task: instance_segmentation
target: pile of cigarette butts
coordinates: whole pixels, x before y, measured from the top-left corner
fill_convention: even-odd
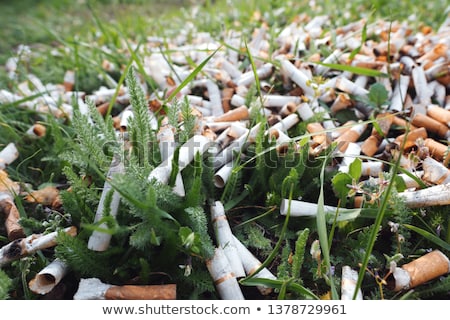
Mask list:
[[[157,134],[163,162],[151,172],[149,178],[166,184],[169,180],[176,143],[173,130],[160,111],[163,104],[170,108],[174,101],[188,101],[197,122],[196,131],[190,140],[179,147],[179,171],[183,170],[193,159],[195,154],[209,152],[214,155],[215,185],[219,190],[226,185],[238,152],[245,152],[260,129],[273,140],[280,158],[291,148],[309,148],[309,155],[314,158],[335,142],[340,156],[335,164],[339,172],[348,172],[350,164],[358,158],[362,161],[362,179],[378,179],[380,174],[387,170],[386,160],[398,162],[409,174],[400,173],[408,189],[399,194],[410,208],[450,205],[450,154],[448,146],[450,135],[450,15],[437,30],[425,27],[413,32],[407,23],[379,21],[369,24],[362,20],[325,32],[329,16],[308,17],[302,15],[276,32],[269,32],[270,27],[262,20],[260,27],[247,34],[231,30],[224,33],[222,42],[217,41],[208,32],[197,32],[192,36],[183,30],[171,40],[151,36],[142,49],[142,67],[158,86],[156,90],[150,89],[141,76],[136,76],[149,104],[150,125]],[[134,116],[128,89],[110,77],[104,78],[106,85],[91,93],[74,91],[75,72],[69,69],[60,84],[44,84],[32,74],[12,92],[0,89],[0,102],[68,119],[74,116],[72,101],[76,100],[81,113],[88,114],[87,99],[92,100],[104,116],[111,102],[123,106],[121,113],[111,115],[118,133],[126,132],[129,120]],[[213,258],[206,263],[221,299],[244,299],[238,280],[255,272],[262,263],[232,234],[223,205],[218,201],[209,208],[215,229],[217,247]],[[0,152],[1,181],[9,187],[0,191],[0,207],[11,242],[0,249],[0,266],[42,249],[57,245],[52,234],[24,236],[13,200],[19,188],[3,171],[20,156],[15,141],[10,142]],[[82,279],[74,299],[176,299],[176,287],[132,286],[115,286],[93,279]],[[449,259],[441,251],[436,250],[393,270],[396,291],[415,287],[450,272]],[[65,276],[67,268],[63,261],[55,260],[30,282],[30,289],[39,294],[46,294]],[[280,214],[286,215],[289,207],[291,216],[316,216],[318,205],[301,201],[284,199],[280,205]],[[352,299],[358,274],[350,265],[342,268],[342,299]],[[369,98],[371,85],[382,84],[388,97],[377,109],[364,102]],[[88,246],[91,250],[102,251],[108,248],[110,235],[95,231],[91,236]],[[290,136],[290,129],[302,122],[306,124],[308,144],[301,147],[298,139]],[[198,65],[207,60],[202,70],[189,84],[177,90],[193,71],[192,62]],[[45,125],[37,123],[26,132],[37,140],[46,134]],[[106,180],[95,220],[100,220],[103,211],[104,198],[111,187]],[[266,127],[250,122],[255,111],[268,118]],[[6,68],[11,77],[15,75],[18,59],[13,57],[8,60]],[[182,197],[185,193],[182,178],[179,173],[173,190]],[[111,202],[111,216],[116,214],[121,195],[115,193]],[[277,279],[267,268],[262,268],[256,277]],[[106,59],[101,65],[108,72],[121,69]],[[354,119],[341,123],[336,115],[344,110]],[[125,170],[117,161],[112,164],[108,175]],[[246,101],[257,83],[261,96]],[[259,286],[262,295],[270,294],[271,288]],[[76,229],[72,227],[64,231],[76,237]],[[355,207],[363,206],[362,198],[356,197]],[[327,55],[322,55],[323,48],[332,48]],[[337,208],[326,205],[327,211],[335,212]],[[363,299],[363,292],[357,292],[357,299]],[[175,99],[165,99],[175,91]],[[167,46],[167,52],[160,49],[164,42]],[[362,40],[363,28],[368,36]],[[349,67],[340,70],[336,65]],[[411,153],[419,160],[412,161]],[[248,64],[250,54],[253,62]]]

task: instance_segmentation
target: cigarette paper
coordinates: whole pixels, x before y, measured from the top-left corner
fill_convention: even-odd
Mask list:
[[[32,292],[43,295],[51,291],[63,278],[67,273],[69,269],[67,265],[63,261],[56,259],[53,261],[38,273],[29,283],[29,287]]]
[[[289,115],[268,129],[270,130],[274,129],[275,130],[279,130],[286,133],[286,132],[299,122],[299,116],[296,114],[294,113]]]
[[[430,157],[428,157],[423,160],[422,164],[424,173],[422,178],[423,180],[433,184],[441,184],[450,183],[450,170],[441,163]]]
[[[213,162],[214,167],[217,169],[229,162],[232,161],[235,156],[235,153],[240,151],[245,147],[248,137],[249,129],[244,128],[245,132],[245,133],[240,136],[240,137],[236,139],[228,146],[218,154],[214,157]]]
[[[313,117],[314,115],[314,113],[311,108],[309,104],[305,102],[298,105],[297,110],[297,112],[302,120],[305,121]]]
[[[342,268],[341,291],[341,300],[353,300],[354,292],[355,294],[356,285],[358,277],[358,272],[352,269],[348,266],[343,266]],[[356,300],[363,300],[362,293],[361,289],[358,289],[356,297]]]
[[[282,68],[282,72],[284,73],[303,90],[305,96],[309,98],[313,98],[315,93],[313,88],[311,85],[311,79],[307,77],[304,73],[297,68],[288,60],[284,58],[281,62]]]
[[[410,76],[402,74],[397,82],[397,83],[394,89],[393,95],[391,99],[391,103],[389,108],[391,111],[398,112],[403,110],[404,104],[406,99],[407,93],[408,88],[410,80]]]
[[[242,242],[233,235],[234,242],[237,248],[239,255],[244,267],[247,276],[253,275],[256,270],[260,267],[262,263],[242,244]],[[271,273],[270,270],[264,267],[258,273],[253,276],[257,278],[270,279],[276,280],[276,276]],[[264,286],[257,286],[258,290],[264,295],[268,295],[272,292],[272,288]]]
[[[179,154],[178,166],[180,171],[184,169],[189,163],[191,163],[197,153],[203,154],[211,145],[211,141],[207,138],[201,135],[195,135],[180,147]],[[168,183],[172,168],[172,163],[173,155],[164,161],[156,168],[151,172],[148,178],[150,180],[156,179],[158,181],[164,184]]]
[[[11,164],[11,163],[19,157],[19,153],[14,143],[9,143],[5,148],[0,151],[0,169],[5,169],[7,165]]]
[[[432,206],[450,205],[450,183],[433,186],[423,189],[416,191],[405,191],[398,194],[398,196],[403,197],[406,206],[412,208],[416,208]]]
[[[219,295],[223,300],[243,300],[245,299],[242,292],[238,282],[236,278],[231,269],[229,262],[224,253],[222,248],[215,248],[215,253],[212,259],[211,259],[206,262],[207,268],[213,280]]]
[[[94,223],[102,219],[105,209],[105,203],[108,193],[112,190],[112,186],[108,181],[113,178],[113,175],[119,173],[123,173],[125,169],[123,163],[114,158],[107,175],[99,202],[94,220]],[[88,249],[96,251],[104,251],[108,249],[112,235],[108,233],[98,230],[94,230],[90,237],[88,241]],[[113,192],[109,210],[111,216],[114,217],[117,215],[120,203],[120,195],[115,189],[111,192]],[[99,228],[107,228],[106,222],[99,225]]]
[[[216,201],[211,207],[211,217],[214,228],[215,233],[218,246],[222,248],[225,255],[229,262],[232,271],[236,278],[245,277],[245,271],[238,253],[233,237],[232,231],[227,219],[223,205],[220,201]]]
[[[161,126],[160,130],[158,131],[157,138],[159,145],[160,152],[162,161],[164,161],[174,154],[176,147],[174,132],[174,128],[167,124]],[[178,172],[173,189],[175,193],[183,197],[185,194],[184,184],[182,179],[181,172]]]
[[[233,167],[233,163],[231,160],[230,162],[221,167],[215,174],[214,177],[214,185],[218,188],[224,188],[228,180],[231,175]]]

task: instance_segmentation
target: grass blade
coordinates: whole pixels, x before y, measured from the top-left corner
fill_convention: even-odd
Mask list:
[[[171,101],[182,89],[190,83],[203,68],[221,47],[219,47],[210,55],[195,68],[192,73],[190,73],[188,77],[168,96],[167,101]]]
[[[437,236],[425,230],[415,226],[407,224],[403,224],[403,226],[419,234],[428,240],[434,243],[444,249],[448,251],[450,251],[450,244],[446,242]]]
[[[368,76],[373,77],[388,77],[388,74],[384,73],[380,71],[367,68],[352,66],[332,63],[314,62],[314,63],[333,69],[345,72],[350,72],[356,74]]]
[[[270,279],[259,278],[253,277],[255,278],[246,278],[245,280],[241,280],[241,284],[249,286],[259,286],[259,285],[273,288],[277,289],[281,289],[285,287],[287,291],[294,292],[305,297],[316,300],[320,300],[320,298],[307,288],[297,283],[290,281],[286,281]]]
[[[331,290],[332,300],[338,300],[339,298],[333,279],[331,272],[330,247],[328,239],[327,228],[327,220],[325,211],[324,198],[324,192],[323,188],[324,182],[324,175],[326,163],[328,162],[328,157],[323,161],[322,169],[320,175],[320,182],[321,180],[320,191],[318,201],[318,206],[316,220],[319,237],[320,244],[329,276],[329,282]]]

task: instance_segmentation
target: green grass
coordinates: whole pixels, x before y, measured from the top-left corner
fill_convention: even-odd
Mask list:
[[[408,260],[423,254],[430,248],[439,248],[448,254],[450,235],[450,219],[445,208],[428,208],[423,211],[407,209],[396,196],[397,186],[391,183],[377,205],[368,206],[357,220],[325,216],[324,204],[341,201],[333,193],[333,175],[325,169],[333,151],[309,162],[307,153],[300,153],[302,162],[296,161],[294,169],[288,167],[289,153],[284,160],[276,159],[275,147],[260,132],[242,162],[235,165],[231,181],[222,192],[211,187],[211,171],[206,160],[198,158],[182,172],[188,190],[202,190],[183,199],[166,188],[147,181],[148,173],[158,165],[159,155],[155,150],[155,133],[146,126],[146,101],[129,76],[131,68],[143,76],[151,92],[156,86],[150,74],[144,75],[143,59],[149,52],[145,45],[148,37],[161,37],[163,43],[160,48],[166,59],[170,59],[169,41],[183,34],[189,43],[202,31],[210,33],[213,39],[222,42],[225,34],[233,29],[243,31],[240,53],[253,72],[260,57],[252,55],[248,46],[251,32],[265,22],[269,27],[267,32],[274,38],[281,28],[300,16],[330,15],[330,30],[365,17],[369,25],[381,19],[404,21],[416,32],[425,25],[437,29],[447,16],[448,8],[443,1],[411,1],[407,2],[373,1],[204,1],[194,15],[191,5],[193,1],[90,1],[25,1],[0,1],[0,28],[2,35],[0,46],[0,64],[4,64],[23,43],[32,51],[19,57],[17,79],[10,79],[0,68],[0,88],[14,91],[29,73],[36,74],[44,83],[61,83],[66,70],[76,70],[76,89],[90,93],[111,81],[133,87],[133,103],[140,107],[139,117],[131,126],[129,139],[135,146],[129,153],[127,175],[119,176],[115,186],[125,201],[117,220],[106,216],[105,221],[114,237],[111,250],[97,256],[84,246],[89,233],[99,227],[92,221],[108,168],[104,163],[112,153],[123,147],[111,131],[110,123],[91,113],[98,127],[87,126],[87,119],[78,114],[73,122],[20,108],[15,104],[0,104],[0,147],[13,140],[19,146],[20,159],[7,169],[11,178],[35,189],[50,184],[71,192],[63,192],[64,208],[50,214],[45,206],[31,205],[16,199],[28,233],[58,228],[66,222],[60,218],[64,212],[82,230],[76,239],[62,238],[56,253],[74,264],[73,278],[96,275],[106,280],[125,284],[131,277],[141,284],[175,279],[183,285],[181,298],[217,298],[205,267],[202,252],[210,252],[208,234],[208,206],[214,199],[223,199],[235,231],[278,276],[279,280],[243,279],[242,284],[251,288],[260,284],[275,288],[274,298],[315,298],[329,293],[333,299],[339,298],[339,274],[332,274],[332,267],[362,261],[358,283],[373,300],[383,295],[376,280],[366,270],[383,273],[397,253],[404,253]],[[16,298],[37,299],[26,287],[26,282],[53,257],[41,254],[14,264],[0,277],[9,277],[0,291],[2,298],[6,287],[12,287]],[[281,199],[288,196],[318,202],[318,220],[280,218],[276,209]],[[428,285],[421,291],[398,294],[384,292],[384,296],[391,299],[412,298],[448,298],[449,279]],[[164,109],[190,81],[201,74],[203,68],[216,52],[208,52],[207,58],[198,64],[190,61],[192,73],[163,102]],[[36,120],[46,125],[49,132],[44,139],[32,140],[24,133]],[[177,107],[185,114],[185,127],[175,125],[175,134],[185,140],[192,135],[184,102],[179,100]],[[387,219],[395,220],[407,243],[394,242],[387,233]],[[305,237],[295,249],[301,264],[294,272],[289,260],[290,250],[303,230]],[[256,77],[257,88],[250,88],[249,102],[256,107],[262,103],[260,80]],[[316,238],[320,241],[323,260],[310,257],[309,248]],[[309,138],[301,124],[291,131],[303,147]],[[379,76],[371,71],[330,64],[333,69]],[[191,277],[184,276],[179,268],[180,259],[194,270]],[[101,66],[105,59],[115,64],[117,71],[107,73]],[[107,115],[117,115],[119,110],[113,99]],[[261,116],[252,115],[253,123],[267,124]],[[84,269],[80,262],[85,260],[88,267],[94,265],[99,260],[96,270]],[[274,52],[277,44],[271,41],[269,52]],[[264,167],[268,160],[279,167]],[[394,174],[399,169],[397,164],[392,164]],[[383,235],[378,232],[379,226],[384,228]],[[163,251],[166,260],[159,258]],[[333,48],[321,48],[331,52]]]

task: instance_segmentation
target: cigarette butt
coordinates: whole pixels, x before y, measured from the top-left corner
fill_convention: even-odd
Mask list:
[[[8,165],[9,165],[13,162],[19,157],[19,153],[17,148],[15,144],[13,143],[9,143],[8,145],[1,150],[0,151],[0,169],[4,169]]]
[[[428,135],[426,129],[423,127],[421,127],[410,131],[407,135],[406,134],[398,135],[394,142],[399,145],[401,146],[403,144],[403,140],[407,137],[404,145],[404,149],[408,149],[416,145],[416,142],[419,138],[424,140],[427,139]]]
[[[71,70],[67,70],[64,76],[63,85],[65,89],[66,93],[68,91],[72,91],[75,81],[75,72]]]
[[[364,197],[362,196],[355,196],[354,199],[354,208],[361,208],[364,202]]]
[[[342,268],[341,291],[341,300],[352,300],[355,292],[357,280],[358,278],[358,272],[352,269],[348,266],[343,266]],[[363,300],[362,291],[359,289],[356,296],[356,300]]]
[[[393,119],[392,125],[394,125],[403,128],[404,131],[409,125],[409,130],[411,131],[417,128],[410,123],[404,119],[396,116],[394,116]]]
[[[217,138],[217,134],[211,129],[209,128],[205,128],[202,133],[202,135],[209,139],[209,140],[213,141]]]
[[[431,104],[427,108],[427,115],[432,118],[448,126],[450,123],[450,111],[440,107],[440,106]]]
[[[224,300],[243,300],[245,299],[238,282],[224,253],[222,248],[219,247],[215,249],[215,254],[210,260],[206,261],[206,265],[209,272],[213,280],[220,297]]]
[[[53,261],[38,273],[29,283],[29,287],[32,292],[39,294],[46,294],[52,290],[62,279],[67,273],[69,269],[67,265],[63,261],[56,259]]]
[[[331,104],[330,110],[333,114],[339,111],[347,108],[353,105],[353,103],[348,94],[344,93],[339,93],[336,98],[332,105]]]
[[[356,142],[365,130],[368,124],[362,123],[354,126],[349,129],[342,134],[336,139],[335,140],[338,144],[339,150],[343,152],[347,148],[348,144],[352,142]]]
[[[116,116],[112,118],[113,121],[113,125],[114,129],[118,130],[121,129],[121,120],[120,116]]]
[[[59,191],[56,187],[50,186],[45,187],[45,188],[31,192],[25,198],[25,200],[31,203],[38,203],[47,206],[57,207],[61,206],[62,203],[59,195]]]
[[[46,128],[44,125],[37,123],[33,125],[27,130],[27,134],[31,137],[39,138],[45,136],[46,132]]]
[[[0,170],[0,194],[3,193],[12,196],[19,193],[20,191],[20,184],[14,181],[9,178],[7,172],[3,170]]]
[[[381,130],[384,136],[386,136],[387,135],[394,120],[394,116],[392,114],[388,113],[381,113],[377,115],[376,119]],[[372,134],[379,134],[377,130],[374,128],[373,127]]]
[[[399,291],[403,289],[408,289],[416,287],[427,282],[450,272],[450,262],[447,256],[445,256],[440,250],[435,250],[415,260],[398,268],[396,268],[394,272],[395,284],[395,291]]]
[[[315,146],[320,145],[325,142],[326,142],[326,136],[325,129],[321,124],[316,122],[317,123],[309,123],[306,128],[307,131],[312,134],[319,132],[323,132],[320,134],[316,134],[312,136],[312,139],[315,145]]]
[[[372,156],[377,152],[380,142],[381,142],[379,137],[374,135],[371,135],[364,141],[361,147],[361,151],[366,155],[368,156]]]
[[[449,134],[449,129],[447,126],[440,122],[426,115],[419,113],[417,113],[413,118],[411,122],[414,126],[418,127],[422,127],[426,128],[429,132],[437,134],[440,137],[447,137]]]
[[[149,285],[137,286],[133,285],[115,286],[110,287],[106,292],[104,296],[106,300],[176,300],[176,284],[168,284],[166,285]]]
[[[381,162],[375,161],[364,161],[366,162],[362,162],[362,173],[361,171],[362,176],[367,176],[378,177],[381,172],[383,172],[384,166],[385,165]]]
[[[105,102],[101,104],[96,107],[99,112],[102,116],[105,116],[109,108],[110,102]]]
[[[449,147],[448,146],[437,141],[431,138],[428,138],[424,140],[424,144],[429,150],[430,155],[437,160],[442,161],[443,161],[444,165],[447,165],[449,161],[450,157]]]
[[[231,100],[235,92],[235,88],[231,87],[227,87],[222,90],[222,101],[223,109],[225,113],[229,112],[231,109]]]
[[[433,48],[433,49],[427,52],[416,60],[417,62],[422,63],[426,61],[433,61],[445,55],[448,49],[447,45],[443,43],[437,43]]]
[[[249,117],[249,112],[248,108],[244,105],[243,105],[239,107],[231,110],[217,117],[215,117],[214,121],[217,122],[225,122],[232,121],[247,120]]]
[[[288,116],[290,114],[294,113],[297,109],[297,104],[296,104],[293,102],[288,102],[281,108],[280,113],[281,116],[284,117]]]
[[[424,159],[422,164],[424,173],[422,179],[425,181],[435,184],[441,184],[450,182],[450,170],[446,167],[440,162],[430,157]]]
[[[336,128],[331,132],[331,135],[332,139],[336,139],[340,136],[345,132],[349,130],[350,130],[351,127],[357,123],[355,120],[350,120],[346,122],[341,126]]]
[[[0,194],[0,212],[3,212],[5,215],[5,227],[8,235],[8,239],[12,241],[16,239],[25,237],[24,231],[21,225],[19,224],[20,214],[11,196],[7,194]]]

